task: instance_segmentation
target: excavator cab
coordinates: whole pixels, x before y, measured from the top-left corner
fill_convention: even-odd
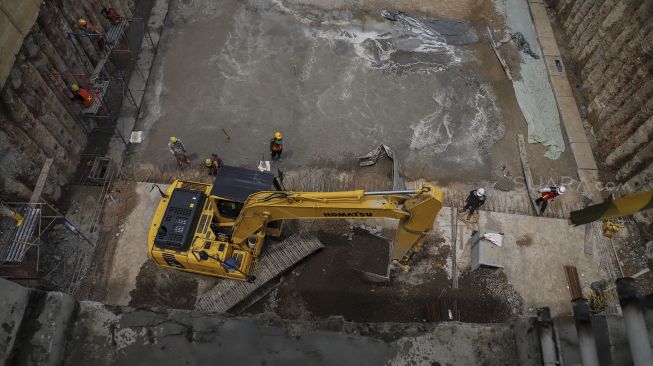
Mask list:
[[[272,173],[223,165],[218,172],[213,184],[183,181],[176,181],[168,188],[166,197],[161,199],[150,228],[148,239],[148,254],[158,265],[198,273],[242,279],[248,277],[242,273],[249,269],[252,253],[246,248],[228,244],[235,222],[239,216],[246,200],[252,193],[274,190],[278,183]],[[281,237],[282,220],[277,220],[269,223],[265,236]]]
[[[222,166],[215,179],[210,194],[210,201],[215,213],[214,220],[212,228],[216,234],[220,232],[230,236],[232,228],[242,209],[247,199],[251,194],[263,191],[271,191],[279,188],[275,182],[275,177],[272,173],[231,166]],[[282,221],[278,220],[268,224],[266,235],[279,238],[281,234]]]

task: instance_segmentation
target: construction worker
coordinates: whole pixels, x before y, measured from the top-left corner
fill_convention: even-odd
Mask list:
[[[270,141],[270,145],[271,159],[273,160],[277,160],[281,157],[283,150],[283,146],[282,141],[283,137],[281,133],[279,132],[275,132],[274,136]]]
[[[81,88],[78,84],[75,83],[71,84],[70,89],[73,94],[75,99],[79,99],[83,101],[84,108],[88,108],[92,106],[94,102],[94,98],[93,95],[83,88]]]
[[[553,202],[557,197],[563,194],[566,190],[564,186],[552,186],[548,187],[545,187],[538,190],[541,195],[541,197],[536,200],[536,204],[540,207],[540,215],[543,214],[549,202]]]
[[[602,227],[604,236],[611,239],[614,235],[622,229],[622,226],[610,220],[605,220]]]
[[[469,220],[476,210],[480,208],[484,204],[486,199],[485,192],[484,188],[479,188],[471,191],[466,199],[466,203],[464,207],[458,211],[461,213],[469,209],[469,212],[467,216],[467,220]]]
[[[82,28],[84,34],[90,37],[97,39],[97,43],[100,50],[104,49],[105,43],[104,35],[93,25],[82,18],[78,19],[78,25]]]
[[[110,8],[103,8],[101,11],[101,15],[106,19],[113,25],[117,25],[121,23],[122,19],[115,9],[112,7],[108,7]]]
[[[187,156],[185,147],[182,141],[173,135],[169,140],[168,147],[169,150],[173,155],[176,159],[179,167],[181,167],[183,162],[189,165],[192,164],[190,160]]]
[[[221,165],[221,159],[219,159],[217,154],[211,154],[210,158],[205,159],[205,165],[207,168],[209,176],[213,176],[217,175],[218,170]]]

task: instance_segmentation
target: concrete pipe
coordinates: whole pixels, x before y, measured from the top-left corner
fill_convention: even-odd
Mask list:
[[[540,340],[542,355],[543,366],[551,366],[558,365],[557,355],[554,336],[553,324],[549,307],[537,308],[537,315],[536,324]]]
[[[585,366],[599,366],[599,361],[597,349],[592,329],[589,305],[587,299],[581,298],[572,301],[573,310],[576,328],[577,330],[582,363]]]
[[[636,288],[634,279],[629,277],[617,279],[616,281],[618,296],[623,311],[623,315],[628,341],[634,366],[645,366],[653,365],[653,353],[651,349],[649,338],[639,294]]]

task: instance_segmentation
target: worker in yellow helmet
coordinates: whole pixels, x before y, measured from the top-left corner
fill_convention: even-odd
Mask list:
[[[87,91],[86,89],[82,88],[81,88],[78,84],[74,83],[70,85],[70,89],[73,94],[74,98],[77,99],[82,100],[83,104],[85,108],[88,108],[92,106],[94,102],[94,98],[92,94]]]
[[[611,239],[614,235],[622,229],[622,226],[610,220],[605,220],[602,227],[603,229],[603,235],[606,237]]]
[[[205,159],[205,165],[207,169],[210,176],[214,176],[217,175],[219,169],[222,163],[221,159],[219,159],[217,154],[211,154],[210,158]]]
[[[271,159],[273,160],[277,160],[281,157],[283,150],[283,137],[281,133],[276,131],[273,137],[270,141],[270,145]]]
[[[104,49],[105,43],[104,35],[93,25],[82,18],[79,18],[78,21],[79,26],[82,28],[82,32],[87,36],[91,38],[96,38],[98,46],[102,51]]]
[[[190,160],[187,156],[185,147],[182,141],[173,135],[169,140],[168,147],[169,150],[173,155],[176,159],[179,167],[181,167],[183,162],[189,165],[192,164]]]

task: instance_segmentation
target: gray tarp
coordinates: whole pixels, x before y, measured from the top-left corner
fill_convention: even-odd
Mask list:
[[[551,159],[558,159],[565,148],[560,123],[560,119],[554,94],[548,78],[544,57],[534,58],[525,54],[522,60],[519,80],[513,80],[513,85],[519,105],[528,125],[528,143],[540,143],[549,148],[545,156]],[[511,33],[521,32],[524,38],[532,48],[534,52],[541,56],[541,51],[527,1],[523,0],[494,0],[498,11],[502,12],[505,16],[507,25]]]

